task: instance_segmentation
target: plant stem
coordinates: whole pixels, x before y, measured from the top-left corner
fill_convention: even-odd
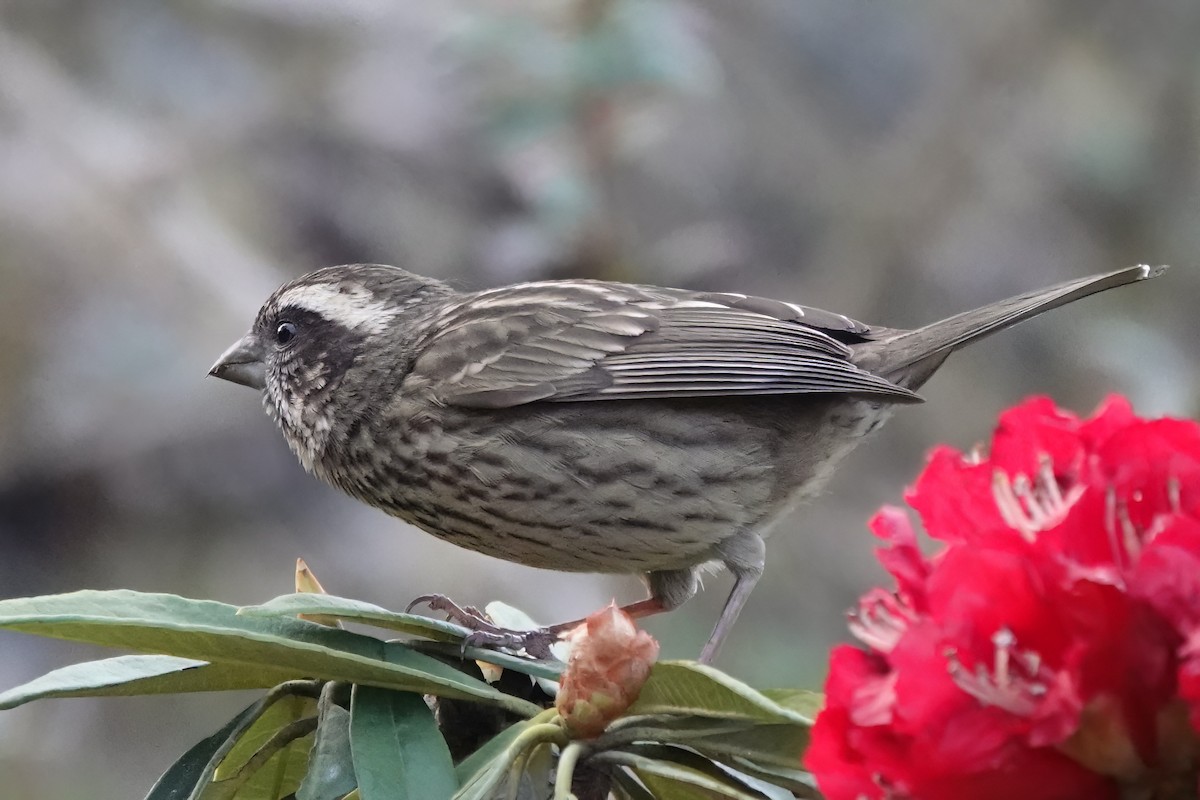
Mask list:
[[[585,754],[587,748],[582,742],[574,741],[567,745],[561,753],[556,771],[554,800],[574,800],[571,788],[576,766],[581,756]]]

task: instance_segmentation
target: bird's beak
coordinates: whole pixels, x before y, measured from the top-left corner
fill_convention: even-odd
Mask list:
[[[252,331],[225,351],[209,371],[208,375],[260,390],[265,389],[265,371],[263,347]]]

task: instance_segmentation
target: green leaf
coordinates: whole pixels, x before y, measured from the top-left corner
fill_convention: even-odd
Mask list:
[[[252,725],[239,735],[235,743],[216,767],[214,777],[218,781],[229,779],[244,767],[250,760],[278,731],[299,720],[316,715],[317,707],[316,698],[291,694],[275,699]]]
[[[772,800],[795,800],[795,796],[790,790],[771,781],[757,776],[747,771],[736,769],[720,762],[710,762],[740,783]],[[807,785],[801,787],[807,789]]]
[[[658,765],[669,764],[687,773],[674,773],[654,765],[634,765],[638,775],[645,780],[645,773],[656,774],[687,783],[692,790],[712,791],[716,785],[724,785],[729,797],[740,798],[747,797],[759,800],[764,797],[776,800],[781,796],[790,797],[790,793],[778,787],[763,783],[754,777],[741,774],[688,749],[651,743],[632,746],[621,753],[647,759]],[[647,783],[648,788],[655,789],[651,784]]]
[[[161,776],[144,800],[187,800],[199,783],[211,775],[210,763],[231,737],[249,725],[261,708],[261,703],[255,703],[243,710],[221,729],[192,747]]]
[[[308,760],[308,768],[296,795],[296,800],[339,800],[358,786],[351,751],[351,713],[340,706],[329,704],[321,716],[313,747]]]
[[[670,761],[661,760],[624,752],[601,753],[602,759],[630,767],[656,800],[765,800],[765,796],[715,768],[711,771],[702,770]]]
[[[636,750],[651,743],[687,747],[714,761],[723,763],[742,773],[800,792],[810,791],[813,784],[809,774],[800,769],[801,759],[809,740],[809,729],[807,725],[793,724],[739,722],[703,717],[665,716],[661,717],[625,717],[612,726],[594,743],[598,750]]]
[[[267,696],[269,704],[257,720],[237,736],[236,741],[213,771],[213,782],[193,796],[201,800],[275,800],[297,790],[307,770],[308,754],[313,738],[311,729],[301,736],[289,736],[287,742],[281,741],[284,733],[315,719],[316,701],[311,697],[293,694],[275,697]]]
[[[482,661],[537,678],[554,682],[560,679],[565,666],[562,662],[546,660],[535,660],[503,652],[476,647],[463,647],[444,643],[415,641],[408,644],[409,648],[422,652],[435,653],[454,658]]]
[[[435,659],[416,652],[398,643],[386,643],[371,637],[300,620],[238,616],[235,607],[211,601],[191,600],[172,595],[139,593],[123,590],[106,592],[88,591],[41,597],[0,600],[0,628],[59,638],[207,661],[273,668],[292,678],[321,678],[490,703],[527,716],[541,711],[536,705],[507,695]]]
[[[621,749],[633,744],[652,742],[685,746],[712,758],[733,764],[739,759],[787,768],[797,767],[809,740],[809,728],[804,725],[793,724],[734,722],[718,718],[679,716],[625,717],[612,726],[596,740],[596,749]]]
[[[762,689],[762,694],[782,706],[802,714],[810,720],[814,720],[824,706],[825,699],[823,693],[809,690],[797,689]]]
[[[490,800],[497,795],[498,788],[506,779],[511,761],[503,756],[488,762],[470,776],[453,796],[453,800]]]
[[[118,657],[81,663],[54,670],[27,683],[0,694],[0,710],[10,709],[35,700],[50,698],[101,696],[122,696],[267,688],[278,684],[289,678],[289,673],[264,667],[229,664],[210,664],[204,661],[160,655]]]
[[[449,750],[430,709],[420,695],[355,686],[351,705],[350,738],[354,766],[363,800],[446,800],[453,795],[458,786]]]
[[[684,743],[688,746],[721,760],[745,759],[753,762],[788,767],[798,766],[809,741],[809,731],[805,726],[796,725],[769,724],[756,726],[743,731],[688,739]]]
[[[551,745],[564,746],[567,742],[565,733],[556,720],[556,712],[549,708],[533,721],[518,723],[500,733],[455,769],[462,786],[452,800],[493,800],[500,786],[507,783],[510,770],[519,758],[526,757],[532,769],[524,772],[518,787],[518,797],[527,782],[525,776],[548,767],[544,758]]]
[[[369,603],[328,595],[305,593],[298,593],[277,597],[263,604],[243,607],[238,610],[238,615],[260,617],[295,617],[299,615],[317,615],[366,624],[441,642],[460,643],[471,631],[454,623],[414,614],[394,612]]]
[[[778,786],[790,792],[792,797],[820,800],[822,796],[817,789],[815,779],[812,774],[796,766],[799,762],[789,767],[771,766],[738,758],[734,758],[731,767],[744,775],[759,779],[773,786]]]
[[[775,702],[759,691],[710,667],[693,662],[663,661],[655,664],[637,700],[627,711],[627,715],[685,714],[726,719],[773,723],[812,724],[808,717]]]
[[[308,768],[308,756],[312,746],[314,736],[311,732],[291,740],[286,746],[273,750],[268,757],[250,773],[210,784],[202,793],[196,796],[193,800],[275,800],[289,796],[299,788]]]
[[[473,753],[455,766],[456,781],[460,786],[464,786],[471,782],[478,773],[486,768],[496,759],[502,757],[510,746],[532,723],[525,721],[521,721],[510,726],[486,742]]]
[[[411,643],[414,649],[435,652],[490,663],[536,677],[557,681],[565,665],[559,662],[534,660],[500,652],[474,647],[462,648],[462,642],[471,631],[454,623],[413,614],[393,612],[369,603],[328,595],[298,593],[275,598],[264,604],[239,608],[238,614],[243,616],[292,618],[298,615],[316,615],[398,631],[431,640],[431,646],[423,642]],[[503,622],[504,627],[517,627]]]
[[[622,768],[613,772],[614,792],[619,800],[657,800],[654,796],[633,777],[631,773]]]

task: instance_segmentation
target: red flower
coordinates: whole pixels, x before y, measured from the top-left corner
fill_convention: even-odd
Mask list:
[[[878,555],[897,583],[896,591],[873,590],[863,597],[850,625],[867,650],[844,646],[834,651],[826,690],[827,706],[817,720],[805,762],[829,800],[873,798],[1057,800],[1075,798],[1195,796],[1200,746],[1200,425],[1183,420],[1136,418],[1126,401],[1113,397],[1091,419],[1080,420],[1044,398],[1033,399],[1003,414],[987,454],[937,449],[907,498],[942,551],[927,559],[918,549],[908,515],[896,508],[883,509],[872,522],[873,531],[889,544]]]
[[[629,615],[613,604],[591,615],[569,635],[573,643],[567,667],[564,673],[555,704],[567,728],[575,736],[588,739],[597,736],[636,700],[658,655],[659,645],[649,634],[638,629]]]

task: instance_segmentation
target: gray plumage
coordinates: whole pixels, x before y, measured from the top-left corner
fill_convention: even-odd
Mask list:
[[[537,282],[468,294],[390,266],[354,265],[319,270],[281,287],[263,306],[250,332],[221,358],[211,374],[263,389],[265,406],[306,468],[347,493],[442,538],[476,551],[535,567],[582,572],[647,574],[652,597],[631,607],[639,615],[674,608],[695,594],[699,565],[716,560],[732,570],[736,585],[701,658],[712,659],[763,568],[763,537],[776,519],[820,489],[840,460],[897,405],[920,401],[915,392],[955,348],[1088,294],[1156,276],[1163,268],[1135,267],[1032,292],[911,331],[866,325],[839,314],[764,298],[594,281]]]

